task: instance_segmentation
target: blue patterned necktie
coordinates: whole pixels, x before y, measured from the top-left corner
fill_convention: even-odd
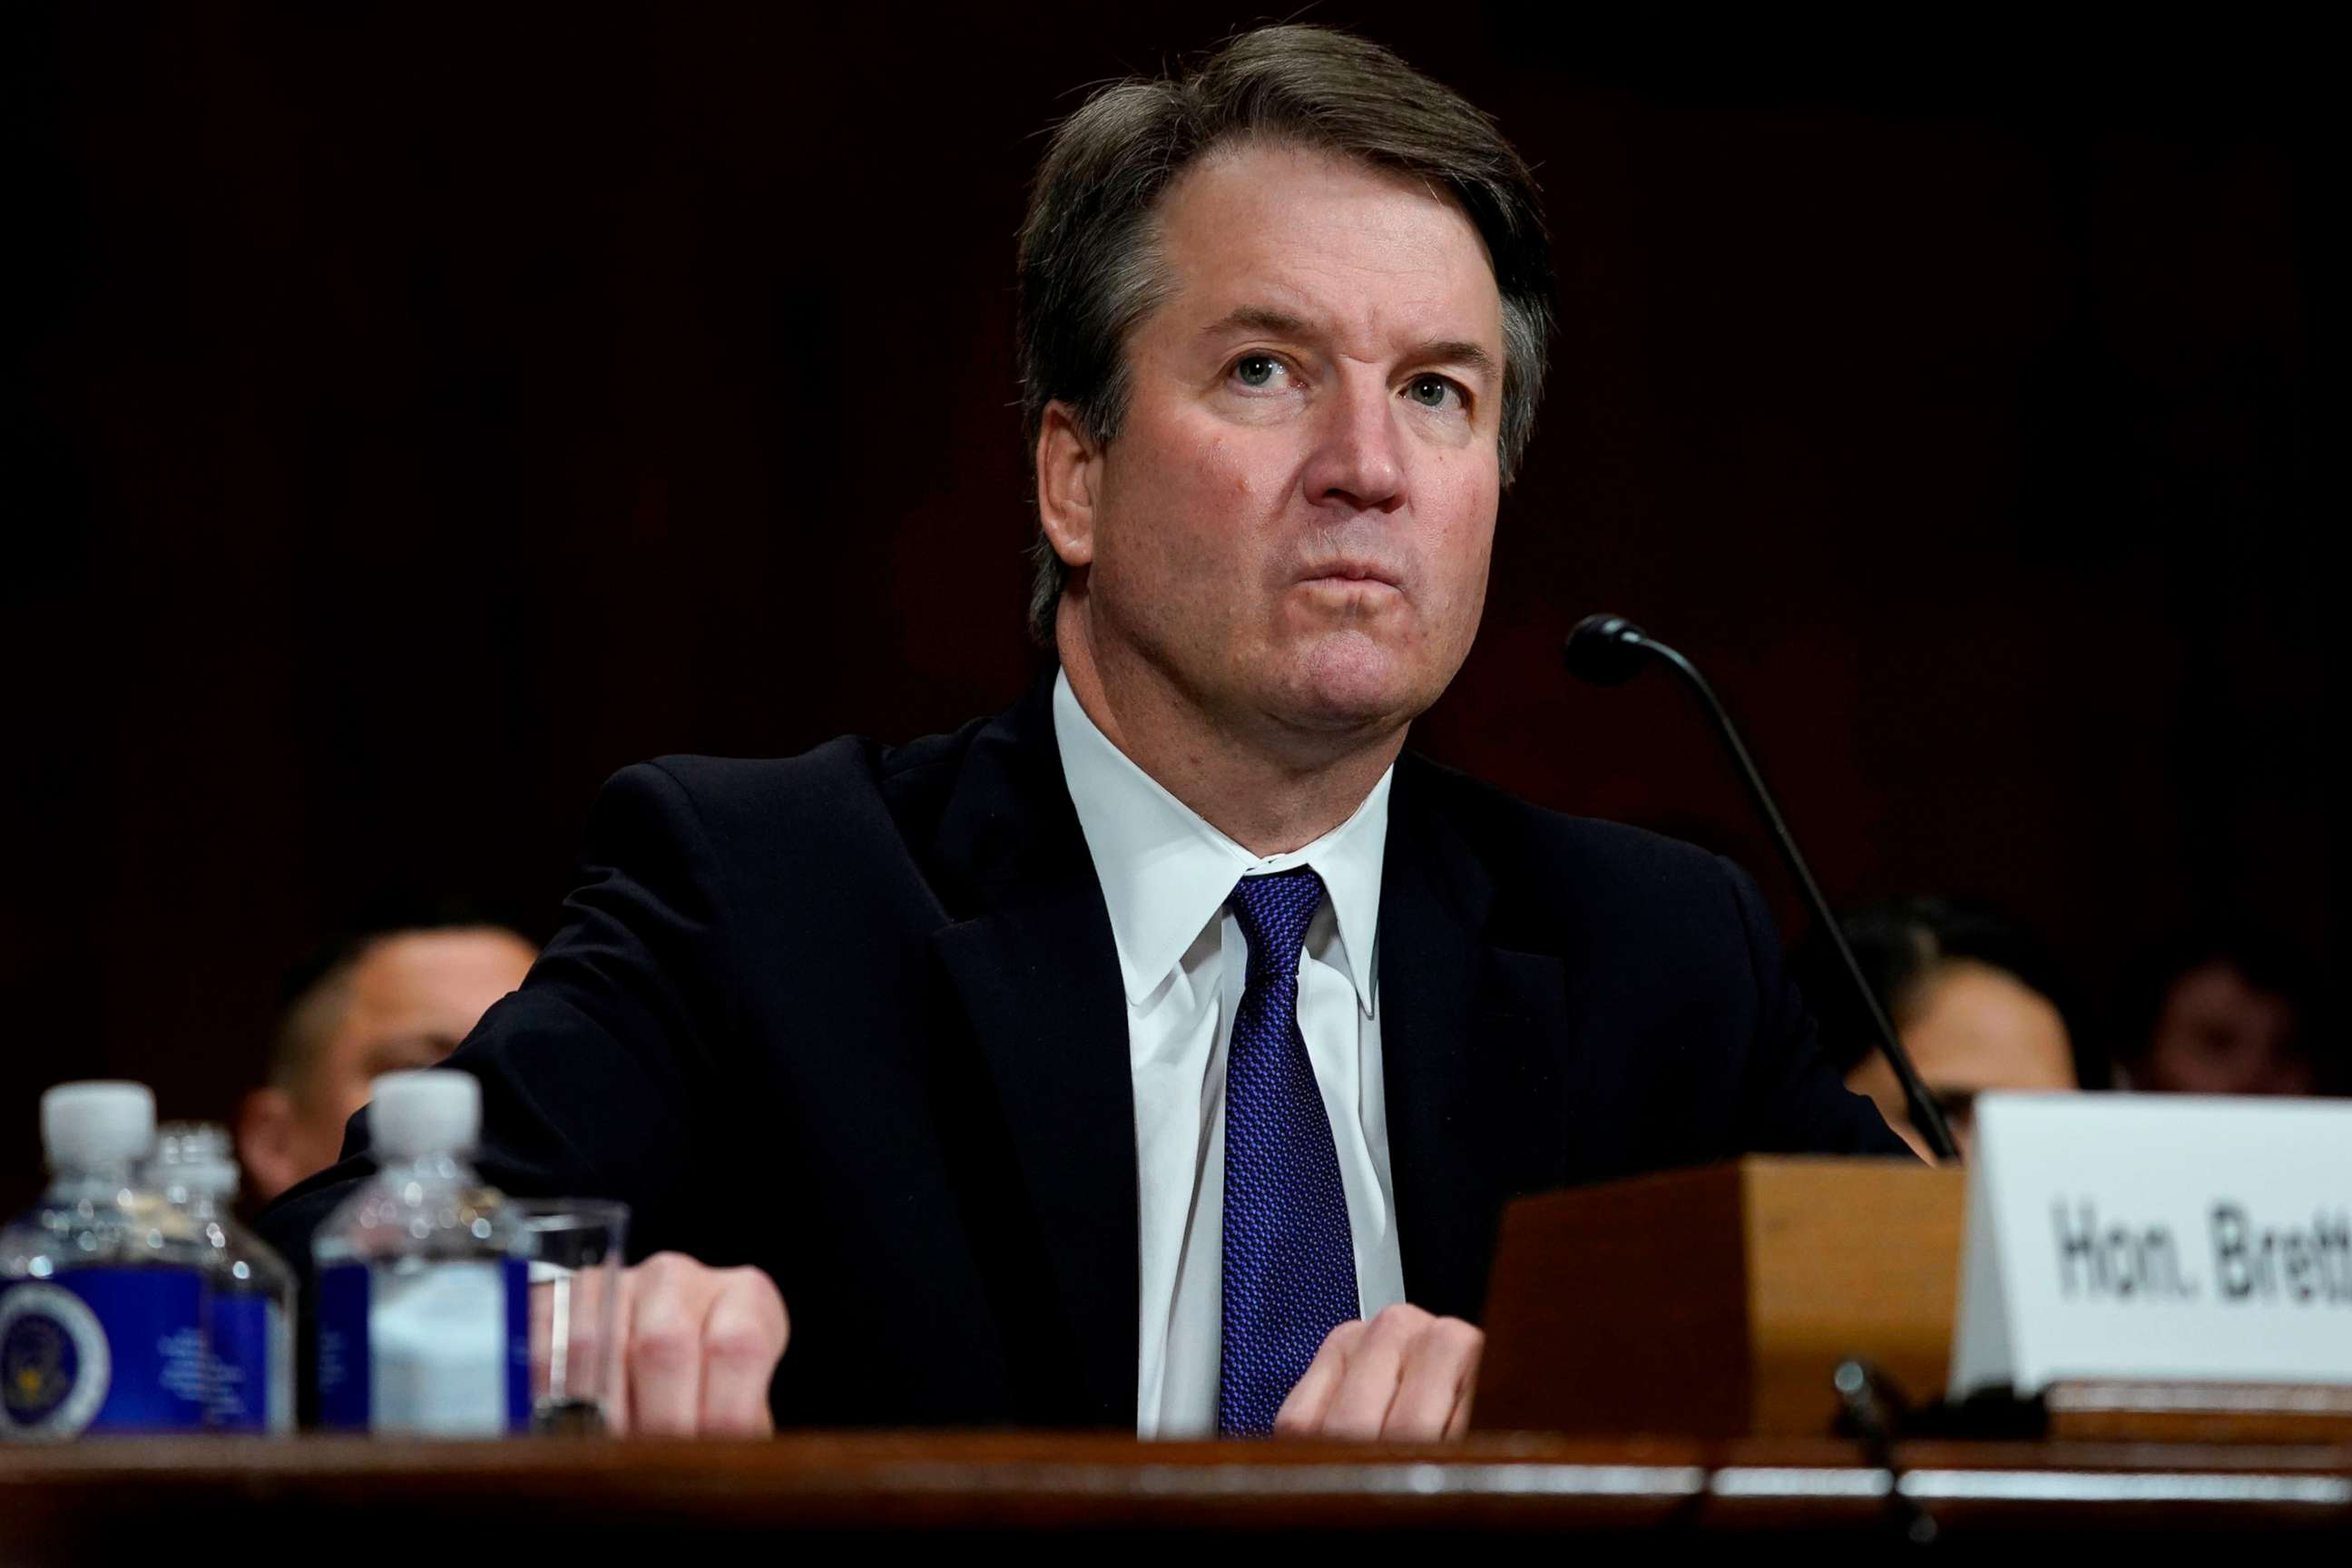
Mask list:
[[[1240,880],[1228,902],[1249,948],[1245,980],[1226,1064],[1219,1430],[1222,1435],[1265,1435],[1280,1407],[1332,1329],[1360,1315],[1351,1235],[1333,1135],[1297,1017],[1303,937],[1325,894],[1316,872],[1301,869]]]

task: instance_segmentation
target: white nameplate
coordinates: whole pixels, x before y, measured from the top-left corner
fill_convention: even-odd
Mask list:
[[[2004,1384],[2028,1395],[2060,1379],[2352,1384],[2352,1102],[2087,1093],[2084,1095],[1987,1095],[1978,1100],[1949,1394],[1954,1397]]]

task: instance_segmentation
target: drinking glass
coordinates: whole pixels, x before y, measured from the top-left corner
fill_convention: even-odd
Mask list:
[[[618,1202],[582,1199],[512,1199],[527,1237],[530,1300],[530,1369],[534,1432],[551,1435],[593,1435],[608,1429],[607,1405],[615,1387],[619,1350],[614,1342],[628,1210]]]

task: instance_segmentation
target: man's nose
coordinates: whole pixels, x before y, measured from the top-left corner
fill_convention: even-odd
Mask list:
[[[1405,492],[1404,463],[1395,400],[1378,376],[1341,377],[1317,414],[1316,445],[1303,477],[1308,500],[1356,511],[1391,511],[1402,503]]]

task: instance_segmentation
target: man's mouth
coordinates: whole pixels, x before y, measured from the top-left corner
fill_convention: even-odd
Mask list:
[[[1315,565],[1301,574],[1300,582],[1363,584],[1402,590],[1399,574],[1374,563],[1352,561],[1340,561]]]

